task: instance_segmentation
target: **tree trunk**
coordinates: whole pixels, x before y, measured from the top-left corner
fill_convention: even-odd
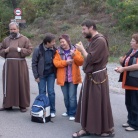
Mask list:
[[[17,8],[17,1],[15,0],[11,0],[12,4],[14,9]]]

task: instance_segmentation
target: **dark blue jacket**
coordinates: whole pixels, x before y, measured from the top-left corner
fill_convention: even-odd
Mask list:
[[[42,43],[37,47],[35,48],[33,53],[32,60],[32,68],[33,74],[35,79],[44,77],[45,62],[45,51],[43,45],[43,43]],[[54,56],[56,52],[56,48],[54,46],[53,50],[53,54]],[[53,67],[55,75],[56,77],[56,68],[53,64]]]

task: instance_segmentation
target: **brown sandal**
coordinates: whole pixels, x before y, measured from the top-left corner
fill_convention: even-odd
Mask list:
[[[75,136],[72,135],[72,138],[77,138],[85,136],[89,136],[90,134],[90,133],[82,129],[74,133],[75,134],[77,135]],[[85,132],[81,134],[80,132],[83,130]]]
[[[113,129],[112,131],[110,131],[106,133],[103,133],[99,136],[104,137],[114,137],[115,135],[115,133]]]

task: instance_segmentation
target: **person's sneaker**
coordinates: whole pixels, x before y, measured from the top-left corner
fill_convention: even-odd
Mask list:
[[[127,131],[135,131],[135,129],[131,127],[128,127],[124,129]]]
[[[71,121],[74,121],[75,119],[75,117],[69,117],[70,122]]]
[[[62,114],[62,116],[67,117],[68,115],[66,112]]]
[[[56,116],[55,113],[51,113],[51,118],[54,118]]]
[[[129,127],[129,124],[127,123],[125,123],[121,126],[124,127]]]

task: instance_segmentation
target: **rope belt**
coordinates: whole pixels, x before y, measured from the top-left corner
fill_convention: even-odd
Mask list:
[[[26,60],[23,58],[6,58],[5,61],[5,82],[4,93],[4,97],[6,97],[6,91],[7,83],[6,85],[7,81],[7,60],[10,60],[8,59],[13,60]]]
[[[106,73],[106,77],[103,81],[99,82],[95,81],[92,77],[92,75],[103,71],[107,69],[105,67],[104,69],[96,71],[92,73],[88,73],[88,76],[91,81],[95,84],[97,85],[100,84],[104,83],[107,79],[108,75]]]

